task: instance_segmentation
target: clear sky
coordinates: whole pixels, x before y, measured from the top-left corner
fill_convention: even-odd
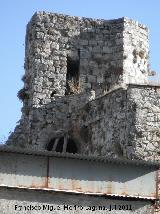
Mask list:
[[[22,88],[23,85],[21,79],[24,72],[23,66],[24,64],[24,44],[26,25],[35,11],[41,11],[56,12],[71,15],[95,18],[110,19],[118,18],[126,16],[133,19],[137,20],[141,23],[149,27],[150,31],[150,63],[153,70],[160,72],[160,50],[160,0],[0,0],[0,20],[1,24],[0,31],[0,104],[0,142],[7,138],[9,132],[14,130],[17,121],[20,120],[22,103],[18,100],[17,95],[18,90]]]

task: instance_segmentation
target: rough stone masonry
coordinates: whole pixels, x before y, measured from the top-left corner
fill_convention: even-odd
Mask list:
[[[159,158],[160,154],[160,86],[149,85],[148,76],[150,72],[149,66],[148,30],[145,26],[127,18],[123,18],[112,20],[102,20],[74,17],[60,14],[41,12],[37,12],[33,16],[27,27],[26,39],[25,62],[25,73],[22,79],[24,82],[24,88],[19,91],[18,96],[23,102],[22,116],[14,131],[8,138],[7,145],[40,150],[75,153],[90,155],[117,157],[132,159],[150,159],[154,160]]]

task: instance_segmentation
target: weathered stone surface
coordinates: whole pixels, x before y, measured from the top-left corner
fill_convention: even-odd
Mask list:
[[[19,124],[9,138],[6,144],[41,149],[46,149],[46,146],[51,139],[55,138],[66,135],[75,140],[79,148],[78,153],[92,155],[118,157],[133,159],[159,159],[159,145],[160,139],[159,128],[160,110],[159,103],[160,91],[158,87],[144,85],[148,82],[147,78],[149,71],[148,64],[148,31],[146,27],[134,21],[127,18],[123,18],[109,21],[75,17],[56,14],[52,13],[38,12],[32,18],[27,27],[25,64],[24,89],[27,96],[23,96],[23,100],[22,117]],[[140,86],[136,84],[144,84]]]

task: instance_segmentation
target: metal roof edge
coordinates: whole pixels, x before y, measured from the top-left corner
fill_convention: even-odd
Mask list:
[[[143,166],[147,166],[153,168],[159,169],[160,167],[160,162],[158,161],[153,161],[137,160],[133,160],[117,158],[114,158],[102,156],[97,156],[89,155],[91,156],[78,154],[64,153],[54,152],[38,150],[25,149],[19,148],[12,146],[0,145],[0,152],[16,153],[28,155],[43,156],[53,157],[66,158],[83,160],[94,161],[110,163],[125,165],[130,165]]]
[[[113,198],[117,200],[141,200],[145,201],[145,200],[149,201],[153,201],[158,200],[157,198],[144,196],[144,197],[138,195],[136,196],[125,195],[111,194],[98,193],[82,192],[78,191],[64,190],[55,189],[41,188],[25,187],[21,186],[23,187],[20,187],[16,186],[18,187],[12,186],[3,185],[1,186],[0,187],[1,188],[14,189],[21,190],[25,190],[30,191],[28,190],[39,191],[52,192],[56,193],[73,194],[81,195],[101,197],[109,197],[110,199],[114,199]]]

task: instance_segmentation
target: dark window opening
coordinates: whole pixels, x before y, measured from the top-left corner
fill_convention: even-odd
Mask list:
[[[46,148],[48,151],[52,151],[53,149],[53,147],[55,143],[55,139],[51,139],[49,143],[47,144]]]
[[[62,137],[60,138],[55,138],[50,140],[46,147],[47,150],[49,151],[53,151],[63,153],[61,152],[74,153],[72,154],[78,153],[78,149],[76,143],[74,142],[75,141],[69,138]]]
[[[54,91],[51,93],[51,97],[52,97],[58,92]]]
[[[78,53],[77,57],[73,57],[73,58],[69,56],[67,56],[67,66],[66,83],[66,90],[65,95],[74,94],[78,93],[79,87],[79,72],[80,56],[79,51],[78,49]]]
[[[76,81],[78,81],[79,75],[78,77],[79,71],[79,59],[72,59],[71,57],[67,56],[67,78],[68,80],[72,80],[72,79]]]
[[[75,153],[79,152],[78,151],[77,147],[75,143],[72,139],[68,139],[67,147],[66,152],[75,154]]]
[[[59,140],[55,151],[58,152],[62,153],[63,151],[64,138],[62,136]]]

